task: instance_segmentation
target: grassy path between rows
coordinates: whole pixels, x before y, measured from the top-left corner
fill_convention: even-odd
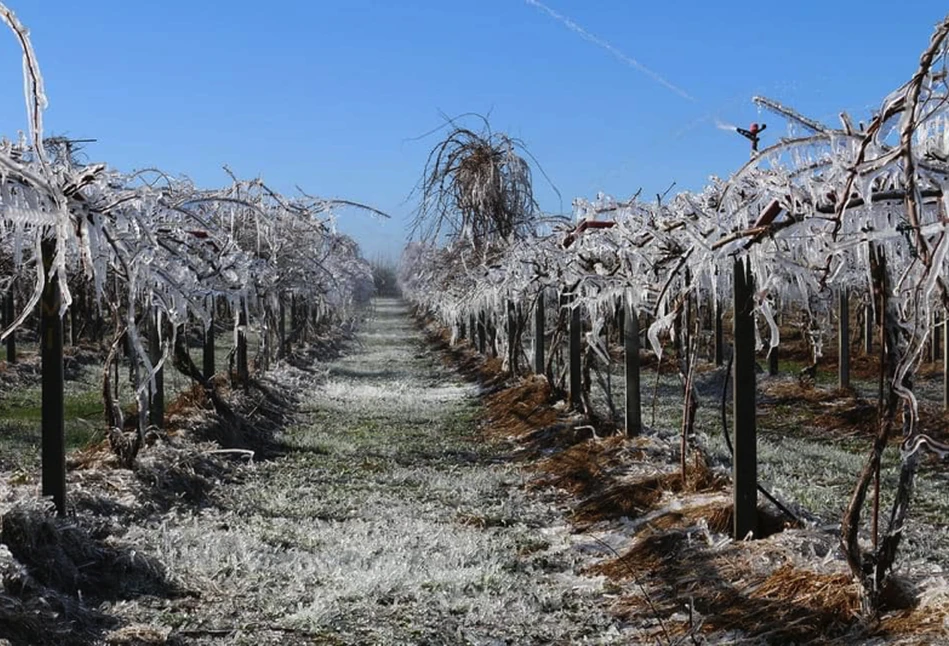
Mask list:
[[[501,449],[479,441],[475,419],[480,409],[476,386],[463,382],[426,346],[404,303],[381,299],[351,354],[321,368],[305,390],[299,420],[282,438],[289,448],[285,456],[251,467],[239,483],[229,485],[219,504],[198,511],[178,509],[155,526],[132,528],[125,538],[159,559],[185,588],[196,593],[176,599],[143,599],[119,604],[110,611],[137,625],[171,630],[172,638],[183,644],[510,644],[636,643],[627,630],[602,611],[603,582],[575,574],[588,546],[572,533],[556,505],[524,490],[522,473],[501,458]]]

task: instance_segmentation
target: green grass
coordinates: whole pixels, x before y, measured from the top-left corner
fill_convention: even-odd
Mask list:
[[[0,449],[6,458],[3,462],[12,463],[19,468],[29,468],[38,463],[41,438],[42,414],[41,391],[38,387],[15,392],[0,401]],[[72,450],[90,445],[104,437],[103,424],[103,407],[100,395],[94,390],[67,393],[64,400],[65,420],[64,426],[66,449]]]
[[[20,468],[29,468],[38,463],[41,438],[42,408],[42,391],[39,383],[33,382],[22,387],[9,390],[0,394],[0,453],[3,457],[2,462]],[[93,364],[85,366],[78,379],[66,381],[64,403],[65,438],[67,451],[85,447],[104,438],[104,407],[101,394],[102,365]],[[165,369],[166,402],[173,400],[175,394],[190,387],[190,381],[171,366]],[[233,347],[233,333],[227,331],[216,336],[216,365],[219,371],[227,370],[227,355]],[[123,405],[127,404],[132,391],[128,382],[128,370],[124,365],[120,372],[120,389]],[[20,360],[27,360],[36,354],[36,344],[20,342],[17,349]],[[255,332],[248,335],[250,356],[256,353],[258,340]],[[197,365],[201,366],[201,348],[192,348],[190,352]]]
[[[0,401],[0,420],[35,422],[39,423],[42,418],[41,391],[37,389],[31,389]],[[94,390],[82,392],[66,394],[64,400],[64,416],[67,421],[78,418],[86,419],[103,418],[103,404],[100,394]]]

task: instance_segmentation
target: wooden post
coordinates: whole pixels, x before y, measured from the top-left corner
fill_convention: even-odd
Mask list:
[[[210,318],[209,325],[204,334],[203,355],[202,353],[203,373],[204,377],[209,380],[213,377],[215,370],[215,327],[214,323],[215,319],[215,301],[213,296],[211,297]]]
[[[714,361],[716,366],[722,366],[724,363],[724,342],[723,319],[723,309],[720,302],[717,298],[714,307]]]
[[[154,384],[150,386],[149,424],[160,429],[164,429],[164,390],[163,367],[154,374]],[[149,349],[149,359],[154,367],[161,359],[163,354],[160,337],[160,313],[156,311],[152,315],[149,321],[148,333]]]
[[[569,341],[569,404],[573,407],[580,407],[582,403],[581,391],[582,385],[581,355],[582,323],[580,307],[576,302],[575,294],[568,300],[568,307],[571,307],[570,314]]]
[[[849,334],[849,295],[846,288],[842,288],[839,293],[838,332],[838,387],[841,389],[846,389],[850,387],[850,357]]]
[[[631,302],[624,302],[621,310],[624,321],[625,384],[625,429],[627,436],[640,435],[642,428],[641,394],[640,390],[641,382],[639,352],[639,326],[638,313]]]
[[[544,374],[545,370],[545,326],[546,318],[544,293],[542,290],[538,295],[535,303],[534,322],[534,338],[533,369],[535,374],[540,375]]]
[[[5,319],[6,325],[12,325],[15,315],[15,298],[12,283],[5,295],[4,301]],[[6,359],[9,364],[16,364],[16,332],[11,332],[6,340]]]
[[[768,356],[768,370],[770,376],[777,376],[779,373],[779,355],[778,357],[779,346],[774,346],[769,349]]]
[[[65,514],[66,485],[65,466],[63,325],[60,314],[61,292],[59,279],[51,269],[57,243],[54,238],[45,238],[41,243],[42,259],[46,276],[46,281],[41,300],[40,332],[42,377],[42,495],[51,497],[60,516]]]
[[[752,536],[757,536],[757,473],[756,450],[756,401],[755,346],[753,310],[754,280],[749,267],[745,262],[736,260],[734,267],[734,313],[733,330],[734,338],[733,391],[734,429],[734,539],[743,540],[750,532]]]

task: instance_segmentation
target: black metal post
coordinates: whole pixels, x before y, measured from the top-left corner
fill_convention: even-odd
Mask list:
[[[641,434],[642,429],[641,393],[640,388],[641,382],[639,352],[639,326],[638,313],[631,303],[624,303],[621,311],[624,319],[625,383],[626,394],[625,399],[625,431],[628,436]]]
[[[215,316],[216,318],[214,296],[211,297],[210,318],[209,323],[204,335],[204,341],[202,351],[203,374],[206,379],[210,380],[215,373]]]
[[[755,346],[753,309],[754,279],[746,262],[738,260],[734,266],[734,310],[733,332],[734,336],[733,391],[734,431],[734,538],[741,540],[749,534],[755,536],[757,532],[757,491]]]
[[[849,294],[846,288],[842,288],[839,293],[838,332],[838,387],[841,389],[846,389],[850,387],[850,365],[849,324],[850,320],[849,301]]]
[[[720,302],[717,298],[714,307],[714,361],[716,366],[722,366],[724,363],[724,343],[723,314],[722,307]]]
[[[478,323],[477,327],[478,337],[477,342],[478,350],[481,355],[486,355],[487,343],[487,325],[486,314],[484,310],[480,310],[478,317]]]
[[[544,374],[545,370],[545,326],[546,318],[544,294],[542,290],[538,295],[535,303],[534,322],[534,342],[533,369],[535,374],[540,375]]]
[[[570,308],[569,346],[569,370],[570,382],[569,393],[569,404],[573,407],[580,407],[582,403],[582,372],[581,357],[582,323],[580,306],[576,301],[576,297],[574,296],[567,301]]]
[[[51,496],[59,514],[64,515],[66,510],[65,443],[64,414],[64,381],[63,326],[60,310],[62,300],[59,280],[52,268],[56,245],[55,239],[47,238],[41,242],[42,259],[46,276],[46,281],[41,300],[40,332],[42,377],[42,495]]]
[[[154,375],[154,381],[150,388],[149,423],[153,426],[160,429],[164,429],[164,389],[163,368],[159,368]],[[149,322],[148,334],[149,346],[149,359],[154,367],[163,357],[160,335],[160,316],[159,312],[153,312]]]
[[[942,345],[943,353],[942,362],[943,360],[944,386],[943,401],[945,410],[949,410],[949,309],[944,314],[943,336],[944,336]]]
[[[6,325],[11,325],[15,317],[15,297],[12,285],[5,295],[4,301],[5,317]],[[11,332],[6,340],[6,355],[8,364],[15,364],[17,355],[16,350],[16,332]]]
[[[249,380],[249,374],[248,353],[246,332],[247,320],[246,303],[242,298],[238,305],[239,308],[236,353],[236,366],[239,381],[246,386]]]
[[[938,311],[934,310],[931,315],[932,323],[932,331],[930,336],[931,342],[931,354],[930,361],[935,362],[939,361],[941,357],[940,330],[942,323],[939,316]]]
[[[508,369],[511,374],[516,375],[517,371],[518,356],[517,349],[517,315],[515,303],[510,300],[507,303],[507,322],[506,326],[508,357]]]
[[[278,358],[281,358],[285,356],[287,352],[286,316],[286,306],[284,297],[281,295],[279,298],[279,341]]]

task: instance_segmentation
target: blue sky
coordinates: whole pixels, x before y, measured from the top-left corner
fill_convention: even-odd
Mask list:
[[[210,187],[228,182],[221,165],[228,164],[239,176],[260,176],[275,188],[289,194],[297,184],[310,193],[365,202],[394,215],[387,223],[349,210],[341,215],[339,227],[359,240],[367,256],[399,257],[414,206],[408,198],[438,137],[416,138],[443,123],[440,114],[488,113],[493,129],[521,138],[563,195],[562,203],[539,175],[535,176],[537,197],[545,211],[569,210],[575,196],[657,194],[675,180],[677,189],[700,189],[711,175],[727,176],[749,158],[747,142],[715,126],[715,120],[746,126],[753,121],[768,121],[767,142],[784,132],[776,116],[759,113],[749,98],[760,93],[792,106],[805,114],[836,123],[839,110],[865,118],[889,92],[910,78],[935,26],[949,10],[945,3],[922,1],[896,6],[889,2],[644,2],[549,0],[544,3],[614,49],[589,41],[526,0],[439,1],[273,0],[263,3],[166,0],[162,2],[31,0],[7,0],[7,4],[30,29],[47,88],[46,133],[99,139],[87,148],[88,158],[126,170],[155,166]],[[0,39],[0,134],[12,137],[26,127],[20,54],[11,33]],[[693,98],[684,97],[613,53],[620,52]]]

